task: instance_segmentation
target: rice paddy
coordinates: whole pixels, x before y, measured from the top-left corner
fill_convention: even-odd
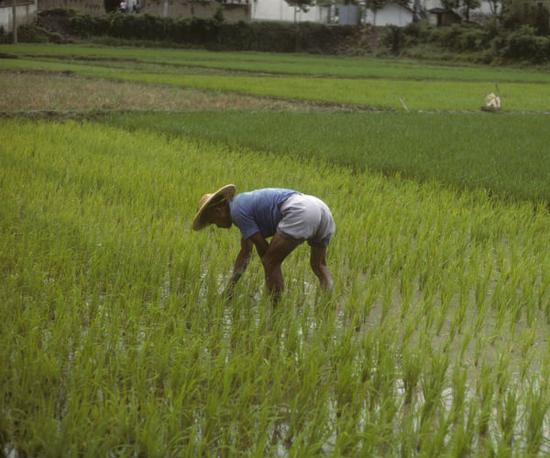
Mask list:
[[[272,68],[267,57],[260,59],[251,54],[252,62],[247,61],[248,53],[244,54],[245,65],[235,65],[236,54],[209,53],[210,60],[206,62],[193,52],[172,50],[162,52],[127,49],[106,51],[100,47],[47,46],[33,45],[20,48],[7,45],[0,45],[4,58],[0,59],[0,70],[55,72],[67,72],[86,77],[214,91],[228,92],[253,96],[334,104],[345,104],[365,108],[401,111],[478,111],[487,92],[497,91],[503,98],[505,112],[550,112],[548,71],[521,71],[514,69],[502,71],[480,67],[451,67],[388,62],[375,64],[372,60],[343,59],[327,57],[323,66],[320,59],[307,56],[288,58],[279,63],[283,68]],[[168,62],[158,67],[165,55]],[[332,67],[344,69],[338,71],[326,70]],[[83,52],[79,59],[73,55]]]
[[[446,141],[428,138],[431,122],[417,113],[288,113],[285,104],[257,113],[239,111],[168,114],[128,114],[73,121],[0,118],[0,316],[0,448],[6,456],[397,456],[547,456],[550,452],[550,261],[548,255],[550,216],[545,193],[528,189],[529,176],[544,182],[544,115],[488,117],[486,127],[495,140],[502,132],[503,167],[495,169],[496,180],[450,180],[447,176],[465,176],[474,156],[461,128],[471,121],[444,114],[433,114],[433,121],[471,160],[439,162],[421,152],[446,148]],[[190,231],[199,195],[231,181],[241,191],[270,186],[288,187],[321,197],[331,207],[338,227],[327,259],[336,283],[332,295],[319,292],[305,247],[298,248],[283,265],[288,289],[275,307],[265,293],[260,261],[254,259],[237,287],[235,298],[227,303],[220,294],[229,277],[240,240],[236,229]],[[369,135],[331,144],[311,127],[327,120],[342,126],[346,118],[352,127],[366,125]],[[394,161],[391,170],[376,164],[375,147],[366,137],[389,135],[391,124],[400,126],[383,155]],[[411,122],[420,132],[415,139],[416,169],[406,154]],[[514,165],[523,174],[514,185],[497,190],[497,185],[512,181]],[[528,154],[523,169],[517,154]],[[270,123],[277,135],[261,129]]]

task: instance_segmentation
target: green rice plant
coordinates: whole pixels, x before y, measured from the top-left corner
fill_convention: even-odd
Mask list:
[[[453,433],[449,448],[450,448],[452,455],[457,456],[466,456],[477,450],[474,444],[476,408],[475,404],[469,403],[464,422],[460,422]]]
[[[501,438],[498,445],[498,453],[503,456],[510,456],[514,443],[514,436],[516,427],[518,410],[517,395],[512,391],[508,391],[504,396],[499,407],[498,420],[501,434]]]
[[[379,171],[390,176],[397,174],[421,181],[437,180],[454,188],[480,190],[483,201],[488,194],[518,200],[528,200],[539,206],[550,200],[548,163],[542,153],[549,139],[544,116],[524,115],[486,118],[479,115],[411,113],[292,113],[200,112],[179,115],[147,114],[109,115],[105,122],[115,124],[133,131],[137,129],[166,133],[172,136],[187,136],[242,147],[248,147],[274,155],[287,154],[318,162],[319,158],[358,169]],[[495,210],[488,209],[488,214],[479,217],[490,224],[455,225],[452,237],[457,242],[448,244],[448,249],[469,249],[462,239],[461,231],[468,230],[472,241],[485,241],[498,236],[499,229],[493,227],[488,216]],[[541,220],[529,218],[537,228],[537,233],[542,230]],[[372,225],[372,217],[364,216],[364,223]],[[465,213],[461,213],[464,218],[470,217]],[[400,225],[395,225],[396,233]]]
[[[538,454],[543,440],[544,434],[543,430],[545,418],[550,410],[550,403],[547,392],[539,384],[539,380],[535,380],[531,384],[527,393],[526,403],[527,411],[526,425],[525,426],[527,432],[526,443],[527,452],[532,455]]]
[[[5,449],[28,455],[285,455],[354,454],[377,455],[457,455],[546,453],[548,406],[548,325],[545,309],[533,298],[545,297],[532,278],[539,274],[541,288],[549,274],[545,248],[549,217],[546,207],[491,199],[485,192],[455,192],[434,182],[419,182],[283,155],[137,130],[132,131],[90,122],[35,122],[12,119],[0,123],[0,187],[3,198],[0,207],[0,310],[5,324],[0,329],[0,433]],[[323,197],[332,209],[339,229],[329,248],[329,264],[337,281],[332,297],[318,294],[309,267],[306,247],[300,247],[284,262],[287,290],[276,308],[264,293],[261,264],[254,258],[229,304],[220,295],[238,248],[238,232],[209,228],[195,234],[190,228],[198,197],[217,183],[236,182],[240,191],[277,184]]]
[[[455,65],[405,59],[389,59],[365,57],[326,56],[246,52],[216,52],[201,50],[155,48],[151,49],[141,48],[96,46],[88,44],[73,44],[61,45],[20,43],[16,46],[10,45],[0,45],[0,49],[5,53],[35,58],[60,58],[104,65],[110,61],[120,65],[130,62],[134,65],[147,63],[186,68],[190,67],[199,68],[263,73],[290,74],[360,78],[390,78],[424,80],[436,79],[466,81],[509,82],[548,82],[550,78],[547,72],[535,69],[529,70],[523,68]]]
[[[445,420],[438,422],[441,418],[441,396],[445,382],[448,365],[448,357],[444,354],[432,356],[430,365],[426,369],[423,375],[421,383],[423,398],[423,404],[420,410],[419,424],[419,442],[417,446],[420,451],[431,449],[432,444],[430,444],[432,435],[428,431],[433,431],[434,425],[439,425],[441,428],[437,434],[440,438],[437,442],[437,447],[439,447],[447,431],[447,425]]]
[[[402,363],[403,381],[405,393],[405,397],[404,400],[405,404],[409,404],[413,402],[418,385],[420,380],[422,369],[420,356],[418,354],[407,351],[406,348],[402,350]]]
[[[489,425],[492,415],[494,391],[494,381],[492,375],[492,367],[486,364],[481,366],[479,380],[477,388],[477,395],[480,400],[480,409],[478,421],[478,428],[480,439],[486,439],[489,433]]]
[[[294,76],[258,76],[204,75],[173,73],[155,73],[129,69],[122,69],[60,62],[20,59],[1,59],[0,69],[16,71],[33,71],[72,72],[80,76],[149,84],[165,85],[259,96],[321,103],[344,104],[353,106],[402,111],[401,100],[407,100],[407,111],[444,110],[478,111],[483,97],[494,89],[492,83],[471,81],[431,81],[429,85],[422,81],[408,80],[375,79],[313,78]],[[502,97],[507,100],[506,111],[537,112],[549,110],[544,96],[548,94],[548,85],[543,83],[514,83],[501,84]]]

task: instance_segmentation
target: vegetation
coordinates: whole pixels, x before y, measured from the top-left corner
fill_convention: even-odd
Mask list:
[[[308,23],[286,24],[270,22],[243,22],[228,24],[223,22],[223,15],[217,15],[211,19],[193,18],[163,18],[146,14],[134,15],[115,13],[104,16],[91,16],[68,10],[55,10],[42,13],[39,23],[47,28],[55,25],[51,38],[43,28],[36,28],[31,34],[28,28],[23,31],[23,41],[61,41],[60,32],[75,37],[88,40],[101,37],[130,44],[135,40],[150,43],[156,42],[181,46],[225,50],[283,52],[307,52],[311,53],[361,55],[383,55],[388,54],[451,60],[501,64],[519,62],[534,64],[547,64],[549,60],[550,39],[549,14],[547,7],[541,2],[530,7],[525,2],[509,1],[504,5],[500,0],[491,1],[492,15],[484,19],[484,25],[469,23],[470,12],[480,6],[480,0],[443,0],[443,7],[451,11],[460,11],[465,19],[464,25],[456,24],[452,26],[440,27],[431,26],[427,20],[414,21],[404,28],[389,26],[381,30],[358,26],[345,26],[333,27],[322,24]],[[375,12],[387,4],[387,0],[374,0],[367,6]],[[308,8],[312,2],[308,0],[291,1],[296,8]],[[398,3],[413,7],[412,1],[398,0]],[[421,8],[419,15],[423,17]]]
[[[18,59],[0,59],[0,70],[73,72],[82,76],[152,84],[174,85],[180,87],[229,92],[258,96],[307,101],[321,103],[344,104],[381,109],[390,109],[402,111],[415,110],[455,110],[478,111],[486,93],[496,90],[494,82],[484,81],[473,81],[435,80],[428,85],[423,81],[408,79],[379,79],[311,78],[300,76],[291,76],[214,74],[198,74],[194,72],[183,73],[179,71],[173,72],[169,70],[142,71],[138,68],[126,68],[122,69],[108,65],[102,66],[100,62],[75,64],[68,62],[18,58]],[[497,85],[506,111],[547,111],[550,107],[550,88],[549,84],[529,83],[505,83]],[[398,69],[393,74],[398,77]]]
[[[233,24],[224,23],[218,15],[209,19],[197,18],[163,18],[147,14],[134,15],[117,13],[101,16],[93,16],[71,12],[62,12],[61,16],[65,21],[65,30],[68,34],[86,39],[96,36],[107,36],[124,39],[166,41],[193,46],[203,46],[211,49],[283,52],[312,52],[335,53],[342,43],[354,35],[355,31],[354,27],[331,27],[327,25],[310,23],[288,24],[272,22],[240,22]],[[58,11],[43,13],[58,15]]]
[[[440,187],[350,171],[318,160],[309,164],[282,156],[266,165],[266,157],[250,151],[83,123],[32,123],[15,120],[1,124],[0,162],[2,257],[0,356],[0,429],[4,450],[30,455],[126,455],[231,454],[346,455],[547,453],[550,362],[548,343],[550,265],[546,256],[548,211],[530,206],[495,203],[481,193],[452,193]],[[193,235],[189,228],[198,195],[215,185],[233,181],[243,190],[274,183],[322,196],[333,209],[339,227],[329,256],[337,281],[334,297],[317,296],[303,251],[298,250],[285,265],[293,274],[281,305],[273,311],[262,293],[261,269],[255,261],[232,303],[225,305],[218,294],[231,268],[230,256],[238,247],[238,234],[219,230]]]
[[[17,113],[38,115],[45,112],[55,115],[78,116],[125,110],[138,111],[184,111],[237,109],[246,110],[287,110],[292,111],[309,109],[307,105],[297,103],[220,93],[212,93],[170,86],[158,86],[88,78],[82,78],[64,74],[19,73],[6,71],[0,73],[0,86],[3,92],[0,98],[0,112],[7,114]],[[39,91],[28,89],[40,87]]]
[[[472,81],[492,83],[517,82],[550,83],[550,75],[549,71],[508,67],[491,67],[484,65],[460,65],[432,63],[410,59],[387,59],[368,57],[322,56],[299,54],[216,52],[201,50],[175,49],[165,48],[157,49],[129,47],[122,48],[86,45],[61,45],[55,46],[40,44],[19,44],[15,46],[8,45],[0,47],[0,51],[8,56],[30,58],[34,60],[51,59],[69,61],[68,63],[91,63],[95,66],[132,64],[138,69],[143,69],[146,64],[160,64],[166,72],[189,72],[190,68],[262,74],[317,76],[326,76],[342,78],[362,78],[418,80]]]
[[[459,54],[471,53],[470,60],[487,63],[525,62],[535,64],[548,63],[550,56],[550,36],[539,36],[535,27],[528,25],[524,25],[516,29],[505,29],[490,25],[484,28],[478,27],[454,25],[450,27],[435,28],[422,23],[413,23],[398,32],[401,45],[395,50],[394,54],[402,51],[406,54],[415,54],[415,48],[427,44],[437,46]],[[395,42],[396,38],[388,37],[387,41],[391,43]]]
[[[288,155],[314,161],[320,158],[360,170],[371,169],[390,175],[396,174],[422,181],[436,180],[458,189],[484,189],[492,194],[507,198],[550,203],[550,165],[545,147],[550,141],[546,117],[525,115],[500,117],[488,117],[484,115],[460,114],[332,113],[287,113],[253,113],[236,111],[215,113],[209,112],[173,114],[117,114],[106,117],[106,124],[119,126],[132,130],[143,129],[179,137],[192,137],[255,150]]]
[[[423,67],[414,61],[369,60],[165,50],[30,45],[0,48],[3,117],[0,123],[0,337],[0,451],[7,456],[482,456],[547,456],[550,451],[550,262],[547,253],[550,221],[546,113],[521,113],[533,106],[545,111],[546,73],[482,67]],[[265,294],[260,262],[255,257],[229,303],[221,297],[239,247],[238,231],[210,228],[196,234],[190,227],[200,195],[231,181],[239,191],[281,185],[321,197],[331,207],[338,227],[327,256],[336,281],[332,296],[318,291],[304,246],[284,261],[287,289],[276,308]],[[496,74],[510,79],[500,87],[506,113],[494,115],[478,112],[487,88],[493,89]],[[180,113],[103,113],[109,109],[148,110],[181,110]],[[37,116],[30,107],[51,111],[49,120],[23,119]],[[452,103],[477,113],[440,111]],[[357,108],[378,104],[386,111],[361,113]],[[67,121],[61,112],[69,107],[79,119]],[[465,98],[464,89],[480,91],[476,98]]]

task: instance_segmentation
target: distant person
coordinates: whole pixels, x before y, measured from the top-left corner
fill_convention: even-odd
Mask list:
[[[128,9],[128,3],[126,1],[122,1],[120,4],[119,9],[121,12],[126,13]]]
[[[246,269],[254,245],[263,265],[267,290],[277,300],[285,287],[281,268],[282,261],[303,241],[307,241],[311,248],[310,257],[310,264],[323,289],[332,290],[333,280],[326,263],[327,247],[335,231],[335,224],[330,210],[326,204],[318,198],[289,189],[273,188],[260,189],[235,195],[236,187],[230,184],[223,187],[213,193],[203,195],[199,202],[199,206],[192,225],[193,230],[199,230],[211,224],[228,229],[234,224],[241,232],[241,249],[235,261],[232,275],[225,293],[228,298],[232,298],[234,287]],[[269,243],[266,239],[272,237]]]
[[[500,97],[499,97],[493,93],[491,93],[486,96],[485,101],[485,105],[480,108],[484,111],[495,112],[497,112],[501,110],[501,101]]]

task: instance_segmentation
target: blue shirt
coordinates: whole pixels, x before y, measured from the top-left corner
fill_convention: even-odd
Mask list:
[[[274,235],[279,223],[282,218],[282,214],[279,207],[289,196],[297,192],[289,189],[271,188],[266,188],[238,194],[229,203],[232,222],[240,229],[243,238],[247,239],[259,231],[266,238]]]

